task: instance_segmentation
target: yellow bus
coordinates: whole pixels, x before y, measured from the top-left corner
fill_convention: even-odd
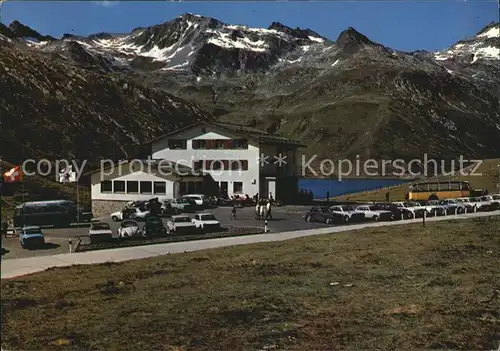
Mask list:
[[[472,192],[472,189],[468,181],[443,181],[441,182],[423,182],[412,185],[408,191],[407,196],[408,200],[419,201],[434,200],[438,200],[451,198],[470,197]]]

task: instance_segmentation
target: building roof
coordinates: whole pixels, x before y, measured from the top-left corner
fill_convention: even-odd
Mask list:
[[[194,123],[168,133],[159,136],[147,141],[142,144],[148,144],[190,129],[202,124],[206,124],[234,133],[243,134],[261,143],[266,143],[294,145],[301,147],[307,147],[298,141],[289,139],[276,135],[248,126],[230,123],[206,121],[198,121]]]
[[[134,160],[129,160],[126,162],[122,161],[120,162],[116,162],[116,168],[125,166],[129,164],[133,161],[137,162],[138,164],[142,163],[144,166],[144,170],[147,171],[148,163],[151,164],[151,170],[160,170],[164,173],[170,173],[181,177],[187,174],[194,177],[207,175],[209,174],[200,170],[193,172],[193,168],[172,161],[161,159],[156,159],[144,160],[136,159]],[[114,166],[109,166],[104,168],[100,168],[86,173],[83,175],[89,175],[108,170]]]

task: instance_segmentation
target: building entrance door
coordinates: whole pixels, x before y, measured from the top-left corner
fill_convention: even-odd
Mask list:
[[[228,194],[228,182],[226,181],[222,181],[221,183],[220,181],[219,191],[221,195],[226,196],[224,195]]]

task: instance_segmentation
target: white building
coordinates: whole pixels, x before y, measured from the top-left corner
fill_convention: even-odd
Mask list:
[[[199,122],[156,138],[147,143],[151,148],[151,155],[153,159],[166,159],[174,161],[197,170],[203,170],[212,176],[213,180],[217,183],[220,195],[226,193],[230,196],[238,194],[247,194],[252,197],[258,193],[267,198],[270,193],[275,197],[283,197],[285,193],[292,193],[297,191],[297,179],[300,173],[300,162],[297,158],[297,149],[304,146],[298,142],[277,136],[249,127],[226,123],[204,122]]]
[[[90,173],[91,187],[92,211],[95,217],[102,216],[122,209],[127,202],[134,201],[145,201],[156,197],[160,199],[170,199],[179,196],[184,192],[198,193],[203,191],[204,183],[211,183],[204,174],[194,175],[191,169],[167,162],[146,160],[135,160],[130,162],[122,162],[113,166],[106,167]]]
[[[247,194],[251,197],[258,194],[263,197],[273,196],[284,201],[295,196],[297,192],[300,163],[297,156],[297,149],[303,146],[299,142],[273,135],[253,128],[231,124],[202,121],[188,126],[156,138],[144,144],[149,152],[149,158],[154,160],[152,169],[143,166],[141,171],[139,162],[125,164],[120,174],[118,170],[112,171],[100,170],[91,174],[92,194],[92,208],[95,216],[106,214],[123,207],[125,201],[148,200],[153,197],[164,198],[171,198],[190,193],[204,193],[208,195],[226,195]],[[165,169],[170,172],[161,171]]]

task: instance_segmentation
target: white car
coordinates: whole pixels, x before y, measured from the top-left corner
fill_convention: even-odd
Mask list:
[[[466,208],[468,213],[475,212],[477,212],[477,204],[476,202],[472,202],[469,198],[465,197],[461,198],[457,198],[456,201],[461,204],[463,204]]]
[[[361,221],[365,219],[365,216],[363,212],[357,211],[356,210],[356,209],[349,205],[335,205],[330,207],[330,212],[343,215],[344,221],[344,222],[355,221]]]
[[[183,215],[174,215],[169,220],[166,225],[167,230],[167,234],[182,234],[186,233],[186,234],[199,232],[199,230],[193,222],[189,216]]]
[[[495,194],[491,195],[491,196],[493,200],[493,202],[498,203],[500,206],[500,194]]]
[[[89,234],[90,242],[92,243],[106,241],[112,239],[112,230],[109,224],[105,223],[93,223],[90,228],[89,230]]]
[[[459,213],[457,214],[465,213],[466,211],[466,205],[454,199],[445,199],[440,201],[439,200],[440,205],[445,206],[447,210],[447,214],[452,214]]]
[[[375,221],[386,220],[393,220],[394,216],[392,212],[390,211],[384,210],[379,207],[375,205],[361,205],[363,206],[358,206],[355,210],[363,213],[365,218],[367,219],[371,219]]]
[[[481,197],[481,202],[487,211],[488,210],[495,210],[499,208],[500,206],[500,201],[493,198],[493,196],[487,195]]]
[[[138,222],[137,222],[133,220],[126,220],[121,223],[121,224],[117,231],[119,238],[127,238],[141,236],[142,232],[140,231]]]
[[[204,231],[219,230],[221,227],[220,223],[215,216],[211,213],[202,213],[198,214],[195,214],[194,219],[193,217],[192,222],[198,230]]]
[[[419,203],[415,202],[393,202],[394,205],[396,205],[398,209],[402,210],[403,214],[404,217],[408,219],[412,219],[425,216],[424,215],[424,213],[427,214],[427,209]]]
[[[473,197],[471,198],[471,202],[475,203],[475,205],[477,209],[477,211],[486,211],[490,210],[492,204],[491,199],[492,201],[492,197],[488,196],[483,196],[481,197]]]
[[[425,205],[423,205],[429,215],[434,215],[432,216],[439,215],[446,215],[447,213],[447,207],[440,204],[438,200],[428,200]]]
[[[194,200],[197,206],[202,207],[208,207],[209,205],[209,200],[205,195],[201,194],[189,194],[182,197],[186,198],[190,198]]]
[[[111,219],[115,222],[119,221],[123,221],[125,219],[131,219],[144,220],[147,215],[149,215],[150,211],[146,210],[142,210],[139,208],[126,208],[121,211],[118,211],[111,214]]]

